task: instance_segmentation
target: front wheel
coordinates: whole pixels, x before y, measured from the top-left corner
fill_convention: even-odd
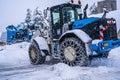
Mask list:
[[[41,53],[41,52],[36,42],[34,41],[33,41],[29,48],[29,56],[31,63],[35,65],[44,63],[45,61],[46,56],[42,56]]]
[[[67,64],[71,66],[77,65],[82,66],[86,66],[88,63],[88,59],[85,48],[85,44],[80,40],[77,38],[69,37],[71,38],[66,38],[65,40],[61,42],[60,47],[60,59],[62,62]]]

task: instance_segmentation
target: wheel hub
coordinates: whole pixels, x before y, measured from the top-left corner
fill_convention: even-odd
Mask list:
[[[76,52],[74,48],[69,46],[70,47],[65,48],[64,53],[65,58],[70,61],[74,61],[76,58]]]
[[[36,53],[34,49],[32,49],[31,52],[31,57],[33,60],[36,59]]]

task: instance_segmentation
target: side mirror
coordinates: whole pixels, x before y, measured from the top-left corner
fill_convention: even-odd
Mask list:
[[[85,10],[89,9],[88,8],[88,4],[87,3],[84,9]]]
[[[103,11],[107,13],[109,13],[109,10],[107,8],[103,8]]]
[[[83,19],[87,18],[87,11],[86,11],[88,7],[88,4],[86,4],[86,5],[83,11],[84,11],[84,15]]]
[[[106,18],[106,14],[110,11],[106,8],[103,8],[104,13],[102,17],[102,18]]]

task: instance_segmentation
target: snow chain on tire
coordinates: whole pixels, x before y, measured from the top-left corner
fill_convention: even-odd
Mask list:
[[[83,42],[77,38],[69,37],[71,38],[66,38],[65,40],[61,42],[60,47],[60,56],[61,62],[65,63],[71,66],[77,65],[80,66],[86,66],[88,63],[88,58],[86,53],[85,46]]]
[[[45,61],[46,56],[42,56],[41,53],[40,48],[39,50],[38,44],[34,41],[33,41],[29,48],[29,56],[31,63],[35,65],[44,63]]]

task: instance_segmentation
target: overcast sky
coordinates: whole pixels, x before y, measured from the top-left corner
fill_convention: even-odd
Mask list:
[[[38,6],[40,9],[41,10],[45,9],[45,8],[50,6],[53,5],[65,2],[67,2],[70,0],[0,0],[0,27],[4,27],[4,28],[9,25],[12,24],[16,25],[19,24],[19,23],[24,21],[26,15],[26,11],[29,7],[32,11]]]
[[[67,2],[71,0],[0,0],[0,29],[1,27],[3,28],[7,27],[7,26],[12,24],[15,25],[19,24],[19,23],[24,21],[26,15],[26,11],[29,7],[32,11],[37,7],[39,7],[41,11],[42,10],[46,8],[47,7],[51,7],[49,6],[54,5]],[[83,6],[87,3],[89,3],[89,6],[95,2],[93,1],[101,1],[99,0],[81,0]],[[76,2],[78,1],[76,0],[75,0]]]

